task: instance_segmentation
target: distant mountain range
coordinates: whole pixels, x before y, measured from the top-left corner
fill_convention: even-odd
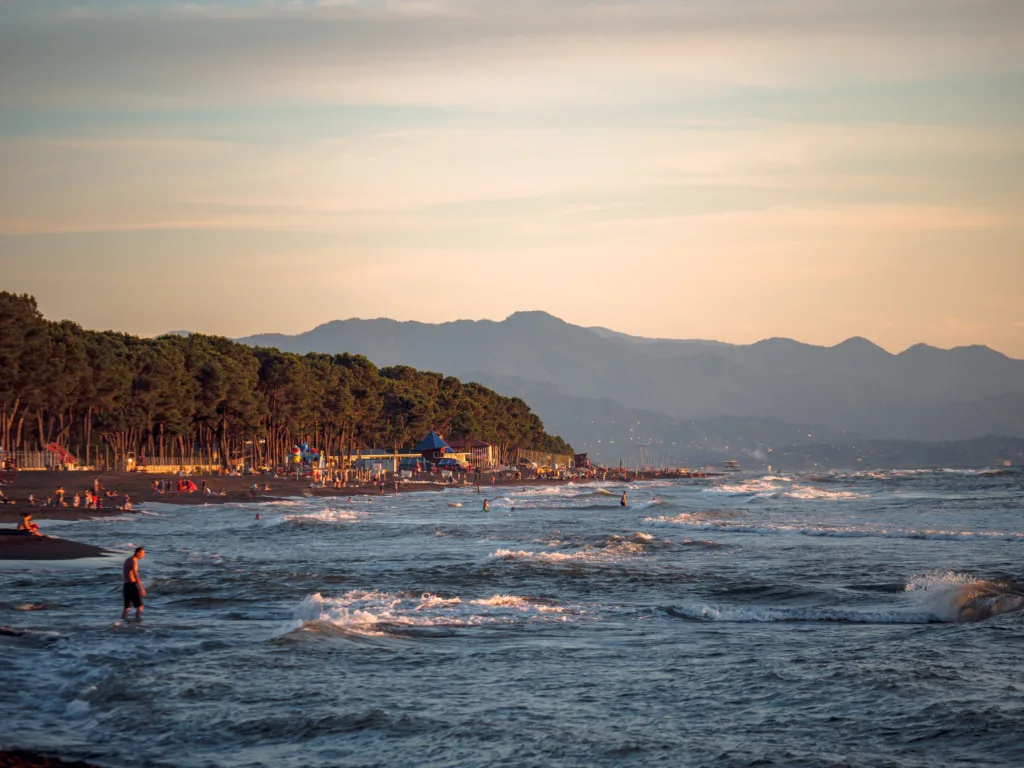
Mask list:
[[[980,345],[943,350],[921,344],[895,355],[862,338],[852,338],[833,347],[820,347],[777,337],[746,346],[709,341],[653,339],[631,336],[602,328],[581,328],[542,312],[519,312],[502,321],[461,321],[439,324],[355,319],[331,322],[296,336],[273,334],[244,337],[241,342],[296,352],[359,353],[381,366],[403,364],[473,380],[528,402],[549,428],[581,449],[598,453],[606,461],[636,457],[641,444],[648,459],[658,455],[684,460],[731,455],[769,461],[768,448],[828,443],[849,445],[874,440],[955,441],[994,435],[1024,437],[1024,363]]]

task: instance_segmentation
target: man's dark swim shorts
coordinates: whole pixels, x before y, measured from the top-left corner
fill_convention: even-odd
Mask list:
[[[138,583],[130,582],[123,583],[124,608],[127,609],[132,606],[139,609],[143,605]]]

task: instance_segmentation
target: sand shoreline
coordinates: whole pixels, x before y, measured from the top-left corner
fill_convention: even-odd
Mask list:
[[[159,494],[152,491],[153,480],[174,478],[135,473],[99,474],[64,472],[19,473],[16,484],[3,486],[5,494],[17,502],[0,505],[0,560],[64,560],[109,555],[106,551],[92,545],[46,536],[42,537],[20,536],[4,532],[14,528],[23,511],[30,511],[45,535],[47,520],[80,521],[141,513],[154,504],[198,506],[229,504],[256,505],[297,498],[319,499],[381,496],[380,486],[362,486],[337,489],[310,487],[308,478],[271,478],[250,476],[195,478],[198,485],[205,479],[209,488],[224,491],[224,495],[204,495],[200,492]],[[118,493],[117,497],[104,500],[104,507],[100,509],[42,506],[30,506],[26,501],[30,493],[43,500],[53,495],[58,486],[63,486],[66,500],[91,485],[96,477],[104,488]],[[596,479],[565,480],[557,479],[499,479],[486,474],[480,484],[482,498],[487,498],[502,488],[596,483]],[[398,494],[439,492],[449,488],[473,489],[476,484],[455,485],[432,482],[405,482],[399,486]],[[662,475],[647,474],[629,478],[629,482],[664,479]],[[116,509],[127,493],[133,501],[133,510]],[[261,488],[269,484],[271,491],[261,490],[254,496],[250,489],[257,480]],[[396,492],[393,484],[385,484],[383,496],[394,496]]]
[[[31,750],[13,749],[0,750],[0,768],[98,768],[95,765],[81,761],[69,761]]]
[[[0,531],[0,561],[59,561],[112,556],[114,553],[92,545],[50,536],[36,536],[25,534],[14,533],[9,530]]]
[[[17,484],[3,486],[4,493],[17,503],[0,505],[0,524],[17,522],[22,511],[31,511],[36,520],[82,520],[128,514],[144,510],[153,503],[195,506],[238,503],[255,504],[294,498],[346,498],[350,496],[381,496],[380,486],[351,486],[342,489],[310,487],[308,478],[270,478],[255,476],[193,478],[199,485],[204,479],[211,490],[224,490],[224,495],[205,495],[200,492],[159,494],[152,491],[153,480],[174,478],[136,473],[126,473],[94,475],[74,472],[33,472],[19,474]],[[69,500],[67,507],[31,506],[27,503],[28,494],[44,500],[53,495],[58,486],[64,486],[66,501],[71,499],[75,492],[90,487],[97,476],[103,488],[118,492],[118,497],[103,500],[102,509],[73,508]],[[480,485],[482,494],[486,496],[492,489],[571,484],[567,479],[492,479],[486,474]],[[407,482],[399,486],[398,495],[412,493],[439,492],[449,488],[473,488],[476,484],[454,485],[437,482]],[[647,474],[629,478],[628,482],[667,479],[661,475]],[[122,504],[126,494],[132,498],[133,510],[116,509]],[[395,495],[394,484],[385,484],[383,496]],[[271,491],[261,490],[253,496],[251,485],[258,484],[262,488],[269,484]],[[582,485],[599,481],[593,479],[571,481]]]

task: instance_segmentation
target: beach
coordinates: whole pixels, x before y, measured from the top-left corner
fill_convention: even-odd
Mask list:
[[[225,476],[193,476],[192,480],[201,488],[195,492],[154,493],[153,480],[166,480],[176,484],[176,476],[131,472],[92,474],[84,472],[20,472],[15,484],[1,487],[8,498],[17,503],[0,506],[0,524],[16,523],[22,511],[29,510],[37,520],[77,520],[125,514],[120,508],[126,495],[132,498],[133,512],[155,502],[190,506],[270,502],[291,498],[346,498],[350,496],[393,496],[396,492],[392,481],[385,482],[383,495],[379,485],[352,485],[342,488],[311,486],[309,477]],[[596,479],[579,479],[528,478],[516,480],[498,473],[482,473],[480,481],[481,493],[487,493],[490,488],[553,486],[596,482]],[[73,508],[70,501],[75,492],[83,493],[97,478],[103,489],[116,492],[119,496],[103,499],[102,509]],[[437,492],[456,487],[474,488],[476,483],[455,484],[442,482],[438,479],[400,482],[398,494]],[[27,499],[31,493],[44,501],[55,494],[57,487],[64,487],[67,507],[29,506]],[[630,481],[662,480],[661,473],[630,473]],[[203,480],[215,495],[204,495],[201,490]],[[260,489],[254,494],[250,488],[257,484]]]
[[[224,505],[259,505],[291,499],[336,499],[381,497],[380,486],[359,485],[339,489],[310,486],[309,477],[217,476],[192,478],[200,487],[204,480],[217,494],[175,492],[160,494],[152,490],[153,480],[169,480],[174,486],[177,477],[149,475],[137,472],[94,474],[79,472],[21,472],[15,485],[4,485],[4,492],[12,502],[0,507],[0,560],[60,560],[102,556],[104,551],[92,545],[49,536],[3,535],[6,526],[15,528],[23,512],[28,511],[40,525],[41,533],[47,534],[46,521],[69,522],[113,518],[136,514],[155,503],[192,507]],[[103,489],[118,493],[116,497],[103,499],[104,506],[98,510],[79,507],[30,506],[27,501],[30,494],[43,499],[53,496],[58,487],[64,487],[66,499],[92,485],[97,479]],[[502,478],[495,472],[481,477],[480,492],[483,498],[510,487],[563,486],[590,481],[539,478],[519,480]],[[474,483],[454,485],[437,482],[406,482],[399,484],[398,496],[419,493],[438,493],[452,488],[475,489]],[[396,493],[393,483],[385,483],[383,497],[394,497]],[[127,495],[132,498],[133,510],[118,509]],[[637,476],[639,481],[656,479],[654,474]],[[251,489],[257,483],[261,489],[254,496]]]
[[[15,533],[3,529],[0,533],[0,560],[23,560],[27,561],[48,560],[69,560],[103,556],[107,554],[103,549],[91,545],[50,536],[37,536]]]
[[[5,745],[103,766],[154,765],[297,768],[344,765],[645,765],[929,765],[1020,764],[1024,757],[1018,734],[1024,687],[1019,658],[1022,474],[951,471],[741,475],[701,486],[678,481],[496,486],[383,496],[305,497],[200,506],[148,501],[140,514],[51,523],[53,531],[115,552],[147,548],[139,569],[147,592],[144,622],[121,622],[120,561],[10,565],[0,608],[0,663],[6,671],[0,702],[7,720]],[[965,617],[965,599],[999,611]]]

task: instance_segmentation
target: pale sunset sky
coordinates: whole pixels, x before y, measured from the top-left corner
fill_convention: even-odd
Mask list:
[[[298,333],[335,318],[384,316],[402,320],[500,319],[517,310],[545,310],[577,325],[600,325],[639,335],[746,343],[778,335],[827,346],[860,334],[895,352],[920,341],[943,347],[978,343],[1024,359],[1024,3],[1019,0],[156,0],[0,0],[0,289],[35,294],[48,318],[148,335],[179,329],[238,336],[261,332]]]

